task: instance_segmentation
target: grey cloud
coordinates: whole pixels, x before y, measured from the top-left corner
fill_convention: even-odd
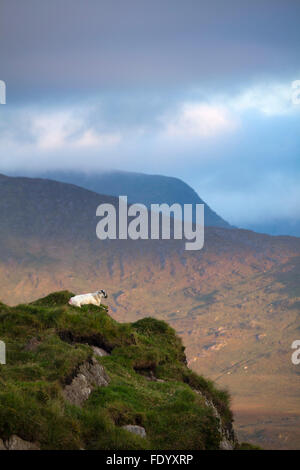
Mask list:
[[[258,76],[294,76],[300,69],[299,59],[300,32],[299,25],[300,3],[282,0],[254,0],[250,2],[215,0],[209,2],[172,0],[159,1],[155,0],[50,0],[29,0],[22,2],[15,0],[1,0],[0,45],[1,71],[10,88],[12,94],[36,93],[42,89],[56,94],[61,88],[65,91],[106,88],[137,87],[144,89],[195,84],[201,82],[220,84],[250,80]]]

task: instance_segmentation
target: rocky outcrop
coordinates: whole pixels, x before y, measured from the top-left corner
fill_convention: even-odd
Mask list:
[[[34,442],[26,441],[16,435],[12,435],[8,440],[4,441],[0,438],[0,450],[40,450],[40,447],[38,443]]]
[[[234,450],[237,440],[231,423],[226,427],[223,425],[221,416],[219,412],[213,402],[206,397],[201,391],[193,389],[196,393],[202,396],[205,402],[206,406],[210,407],[214,415],[217,419],[219,424],[218,429],[222,437],[219,448],[221,450]]]
[[[86,401],[94,388],[98,386],[106,386],[109,384],[110,380],[103,366],[99,363],[95,357],[92,357],[90,361],[83,363],[79,368],[71,383],[65,387],[63,393],[66,400],[75,405],[80,406]]]
[[[228,438],[224,437],[220,443],[220,450],[234,450],[234,446],[233,444]]]
[[[102,348],[96,346],[92,346],[92,348],[94,352],[95,355],[100,357],[107,356],[110,354]]]
[[[132,433],[138,435],[143,438],[147,437],[146,436],[146,431],[144,427],[136,425],[126,425],[121,427]]]
[[[80,366],[76,374],[69,385],[67,385],[63,391],[64,396],[66,400],[75,405],[81,406],[88,398],[93,389],[98,386],[108,386],[110,379],[102,365],[97,361],[96,357],[92,357],[89,361],[87,361]],[[35,442],[26,441],[14,434],[7,440],[0,439],[0,450],[40,450],[39,443]],[[98,351],[98,356],[103,355],[102,351]],[[36,342],[30,342],[31,346],[36,345]],[[29,350],[32,350],[30,346]]]

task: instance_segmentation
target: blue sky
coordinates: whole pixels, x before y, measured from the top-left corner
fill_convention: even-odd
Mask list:
[[[0,170],[4,173],[35,174],[48,169],[74,169],[94,172],[112,168],[170,175],[183,178],[221,215],[234,225],[244,226],[280,219],[300,221],[299,201],[300,197],[300,105],[292,102],[292,82],[300,79],[300,3],[293,0],[213,1],[208,3],[199,1],[89,0],[29,0],[25,2],[2,0],[0,8],[0,79],[5,80],[7,88],[7,105],[0,105]]]

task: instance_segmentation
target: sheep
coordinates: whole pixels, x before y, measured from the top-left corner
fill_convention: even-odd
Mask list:
[[[82,304],[83,305],[91,304],[100,307],[102,297],[103,298],[107,298],[107,293],[103,290],[101,290],[94,293],[90,293],[78,295],[75,296],[70,298],[68,302],[70,306],[75,306],[81,308]]]

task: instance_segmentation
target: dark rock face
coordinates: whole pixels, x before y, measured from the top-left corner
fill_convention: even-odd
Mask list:
[[[58,334],[62,340],[71,344],[78,343],[87,344],[98,349],[98,351],[104,351],[103,355],[108,354],[112,351],[113,347],[111,343],[104,338],[104,336],[100,334],[88,335],[82,334],[75,335],[70,331],[66,330],[58,331]],[[95,353],[99,356],[100,354]]]
[[[5,446],[3,441],[0,437],[0,451],[3,450],[7,450],[6,446]]]
[[[90,362],[86,362],[80,366],[78,371],[76,375],[70,384],[66,386],[63,393],[66,400],[75,405],[80,406],[88,399],[93,389],[98,386],[106,386],[109,384],[110,380],[103,366],[99,364],[96,358],[93,356]]]

